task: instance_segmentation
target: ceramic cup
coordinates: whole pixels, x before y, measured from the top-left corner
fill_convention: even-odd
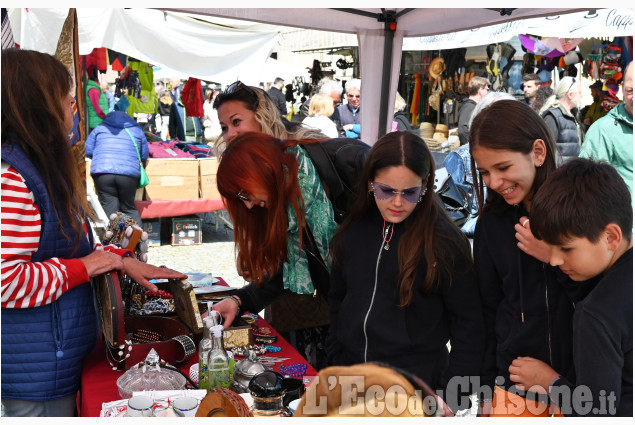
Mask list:
[[[193,397],[182,397],[174,400],[172,403],[173,408],[177,415],[187,417],[194,417],[197,411],[198,407],[198,400]]]
[[[133,417],[148,417],[153,416],[153,406],[154,402],[152,398],[147,396],[142,396],[140,395],[131,397],[128,402],[127,415]]]
[[[297,399],[301,398],[305,391],[304,383],[302,379],[288,377],[283,379],[284,381],[286,390],[283,399],[283,405],[288,406],[291,401]]]

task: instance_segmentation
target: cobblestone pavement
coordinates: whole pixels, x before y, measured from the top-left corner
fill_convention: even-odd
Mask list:
[[[221,276],[231,287],[241,287],[246,283],[236,272],[233,236],[233,231],[221,222],[216,231],[216,217],[210,213],[196,215],[203,219],[203,241],[202,245],[179,246],[165,245],[149,247],[148,252],[148,263],[155,265],[162,265],[186,273],[196,271],[206,273],[211,273],[214,277]]]

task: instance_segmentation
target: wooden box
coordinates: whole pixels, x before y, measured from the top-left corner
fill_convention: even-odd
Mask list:
[[[202,199],[220,199],[221,197],[217,189],[216,178],[218,166],[218,158],[206,158],[199,160],[199,174],[200,194]]]
[[[253,342],[253,336],[252,327],[240,317],[236,317],[229,328],[225,329],[224,334],[224,340],[225,348],[228,349],[241,346],[250,346]]]
[[[149,183],[145,188],[145,196],[146,200],[190,200],[199,198],[199,168],[197,159],[164,159],[152,158],[147,161],[146,172],[149,178]]]
[[[161,289],[168,290],[174,297],[175,308],[178,318],[168,317],[164,315],[134,316],[126,316],[119,278],[117,272],[109,272],[91,279],[98,308],[100,327],[106,343],[107,359],[115,370],[125,370],[144,360],[150,350],[155,349],[162,360],[172,364],[180,364],[186,362],[196,351],[194,336],[202,333],[203,325],[192,286],[186,281],[172,280],[161,282],[156,285]]]

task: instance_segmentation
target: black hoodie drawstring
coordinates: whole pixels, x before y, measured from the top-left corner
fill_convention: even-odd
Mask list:
[[[520,307],[521,321],[524,325],[524,310],[523,291],[523,287],[524,279],[522,269],[522,250],[518,247],[517,258],[517,262],[519,277],[519,290],[520,288],[519,295]],[[517,216],[519,210],[517,205],[515,211],[515,217],[516,223],[521,218]]]

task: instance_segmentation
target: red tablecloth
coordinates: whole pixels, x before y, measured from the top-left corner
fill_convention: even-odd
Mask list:
[[[117,386],[116,381],[124,372],[112,370],[106,358],[106,349],[104,341],[102,338],[90,355],[85,359],[82,374],[78,407],[80,416],[87,417],[99,417],[103,403],[121,399]],[[265,326],[270,328],[272,333],[278,337],[277,342],[271,345],[282,347],[279,353],[267,353],[271,356],[289,358],[289,360],[277,363],[273,369],[278,372],[281,364],[288,366],[295,363],[306,363],[305,359],[263,319],[259,318],[257,325],[261,327]],[[198,361],[198,353],[196,353],[179,369],[189,376],[189,367]],[[311,365],[307,364],[307,371],[305,376],[310,377],[316,376],[317,372]],[[225,284],[221,278],[221,284]]]
[[[147,219],[161,217],[173,217],[221,210],[225,208],[222,199],[197,199],[195,200],[166,200],[144,201],[135,201],[135,206],[139,212],[142,219]]]

